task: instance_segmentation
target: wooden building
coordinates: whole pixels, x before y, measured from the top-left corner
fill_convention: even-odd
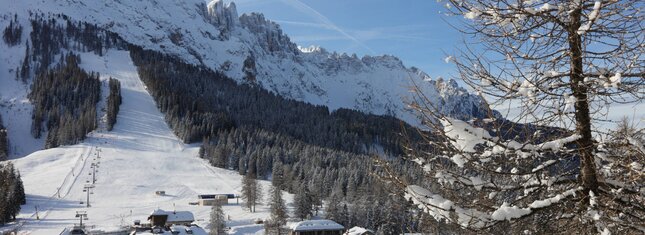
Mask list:
[[[190,226],[194,221],[194,215],[189,211],[166,211],[159,209],[155,209],[148,218],[149,223],[154,227],[164,227],[174,225],[183,225]]]
[[[154,227],[161,227],[165,226],[168,218],[168,215],[166,211],[160,209],[156,209],[149,215],[148,220],[150,224]]]

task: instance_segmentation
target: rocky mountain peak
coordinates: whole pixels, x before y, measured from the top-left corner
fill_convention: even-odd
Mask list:
[[[283,31],[277,23],[267,20],[262,13],[251,13],[247,14],[243,14],[239,19],[241,26],[247,30],[257,38],[260,45],[267,53],[283,52],[296,55],[299,51],[297,47]]]
[[[206,6],[207,14],[206,20],[212,24],[218,27],[222,34],[228,36],[230,32],[234,30],[239,24],[239,18],[235,3],[231,2],[226,5],[223,0],[213,0]]]

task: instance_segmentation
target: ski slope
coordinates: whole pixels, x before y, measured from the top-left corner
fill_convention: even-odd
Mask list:
[[[101,128],[89,134],[88,138],[80,144],[39,151],[25,157],[13,161],[22,174],[27,196],[27,205],[23,206],[19,218],[22,234],[58,234],[65,228],[79,222],[74,213],[80,210],[87,211],[89,220],[83,222],[98,229],[109,230],[130,224],[137,219],[144,221],[153,210],[159,208],[166,210],[187,210],[193,212],[199,226],[207,227],[211,207],[191,206],[188,202],[197,202],[197,194],[230,193],[239,194],[241,177],[237,172],[212,167],[205,161],[197,157],[199,146],[187,145],[178,140],[164,120],[154,101],[139,78],[127,51],[111,50],[102,57],[89,53],[82,54],[82,67],[100,73],[104,84],[110,76],[121,81],[123,101],[114,130],[109,133]],[[257,218],[269,218],[268,208],[260,205],[256,213],[248,212],[231,200],[232,205],[225,205],[224,210],[231,220],[227,222],[233,234],[261,233],[262,227],[251,222]],[[92,164],[97,164],[96,182],[90,196],[90,207],[79,203],[86,200],[87,195],[83,190],[84,186],[92,180]],[[264,190],[268,190],[270,182],[260,182]],[[157,190],[165,190],[166,196],[154,195]],[[293,198],[286,194],[285,198],[289,203]]]

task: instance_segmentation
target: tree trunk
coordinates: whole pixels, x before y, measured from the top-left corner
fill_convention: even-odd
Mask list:
[[[596,191],[598,186],[598,179],[593,153],[593,140],[591,130],[591,120],[588,99],[587,95],[588,91],[587,87],[583,83],[584,78],[583,73],[583,68],[582,47],[581,36],[577,32],[581,24],[581,20],[582,10],[579,8],[571,13],[571,22],[568,31],[568,38],[570,57],[570,86],[574,97],[576,98],[575,109],[576,131],[581,137],[577,142],[578,151],[580,156],[580,180],[585,192],[592,191]]]

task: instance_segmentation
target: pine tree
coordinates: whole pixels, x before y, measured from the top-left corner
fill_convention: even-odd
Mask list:
[[[282,196],[282,192],[278,187],[272,186],[270,190],[271,195],[270,202],[270,207],[271,215],[270,219],[265,226],[267,233],[272,234],[281,234],[282,226],[286,224],[286,220],[288,216],[286,207],[285,202]]]
[[[284,178],[284,173],[282,168],[282,164],[278,161],[275,161],[274,159],[274,163],[272,171],[272,179],[271,181],[273,186],[279,189],[282,189],[285,179]]]
[[[343,206],[341,199],[341,195],[338,193],[332,193],[332,194],[328,199],[327,204],[325,208],[325,218],[346,226],[348,225],[346,219],[346,217],[342,214]]]
[[[16,215],[19,213],[22,204],[26,202],[23,185],[19,173],[15,169],[11,162],[4,164],[0,164],[0,226],[8,222],[15,220]]]
[[[0,115],[0,161],[3,161],[8,159],[8,149],[9,151],[8,142],[8,135],[7,131],[3,125],[2,121],[2,117]]]
[[[243,176],[242,181],[243,186],[242,187],[241,197],[244,202],[245,206],[252,212],[256,212],[256,205],[260,203],[262,196],[261,190],[261,186],[257,183],[256,178],[255,169],[255,165],[254,161],[250,161],[253,163],[249,167],[246,174]]]
[[[222,235],[226,234],[225,232],[226,224],[225,219],[225,215],[221,204],[219,202],[214,205],[213,204],[210,216],[210,231],[209,235]]]
[[[25,42],[26,48],[25,52],[25,56],[23,60],[22,64],[20,68],[20,79],[25,83],[29,76],[31,71],[30,54],[30,47],[28,42],[29,41]]]
[[[303,185],[300,189],[296,194],[294,199],[295,209],[295,217],[299,218],[303,220],[308,219],[312,216],[312,208],[313,204],[310,193],[307,187]]]
[[[121,91],[121,86],[119,81],[110,77],[109,82],[109,94],[107,102],[107,130],[110,131],[114,128],[113,127],[117,120],[117,115],[119,111],[119,106],[122,102]]]

